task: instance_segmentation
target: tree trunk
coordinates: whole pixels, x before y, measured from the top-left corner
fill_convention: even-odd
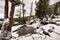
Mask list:
[[[22,10],[23,16],[23,25],[25,23],[24,16],[24,4],[22,7],[23,12]]]
[[[10,15],[9,22],[8,31],[11,31],[11,27],[13,26],[13,19],[14,15],[15,5],[16,4],[12,3],[11,8]]]
[[[47,21],[48,19],[46,15],[48,14],[48,9],[49,3],[48,5],[49,1],[50,0],[44,0],[43,4],[44,2],[44,15],[45,13],[44,17],[46,18]]]
[[[30,16],[30,20],[29,21],[31,20],[32,12],[33,7],[32,9],[33,6],[33,1],[31,4]]]
[[[4,15],[4,19],[8,18],[8,0],[5,0],[5,4]]]
[[[25,24],[25,19],[24,21],[25,17],[24,19],[25,12],[24,7],[26,5],[22,4],[22,10],[23,16],[23,24]],[[24,0],[22,0],[22,3],[23,3]]]
[[[19,19],[18,24],[20,25],[21,13],[21,6],[20,4],[20,8]]]
[[[9,22],[8,17],[8,0],[5,0],[5,4],[4,11],[4,17],[5,21],[4,19],[1,30],[1,39],[0,40],[8,40],[11,35],[9,37],[10,32],[7,31],[8,29]],[[7,21],[6,22],[6,20],[7,20]]]

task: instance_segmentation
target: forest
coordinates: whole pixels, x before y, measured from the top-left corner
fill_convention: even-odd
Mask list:
[[[0,40],[60,40],[60,1],[58,0],[54,1],[54,0],[52,1],[56,3],[50,4],[53,2],[50,3],[51,0],[31,0],[31,2],[28,0],[1,0],[0,2],[3,4],[0,4],[0,10],[4,10],[5,11],[0,11],[1,14],[2,18],[1,16],[0,19]],[[4,14],[4,15],[3,17],[2,15]],[[5,7],[2,7],[3,6]]]

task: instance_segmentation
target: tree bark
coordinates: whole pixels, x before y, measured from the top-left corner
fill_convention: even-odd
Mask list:
[[[16,4],[12,3],[11,8],[10,15],[9,22],[8,31],[11,31],[11,27],[13,26],[13,19],[14,15],[15,5]]]
[[[8,0],[5,0],[5,4],[4,15],[4,19],[8,18]]]
[[[23,24],[25,24],[25,19],[24,21],[25,17],[24,19],[25,12],[24,8],[25,6],[23,2],[24,0],[22,0],[23,5],[22,3],[22,8],[23,20]]]
[[[33,7],[33,1],[31,4],[30,16],[30,19],[29,22],[31,19]]]
[[[18,24],[20,25],[21,13],[21,6],[20,4],[20,8],[19,19]]]

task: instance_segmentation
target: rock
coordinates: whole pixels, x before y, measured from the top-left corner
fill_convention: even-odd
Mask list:
[[[31,34],[35,34],[36,32],[35,31],[36,29],[32,27],[27,27],[25,28],[21,28],[17,31],[17,35],[18,33],[20,37],[21,36],[26,35],[30,33]]]

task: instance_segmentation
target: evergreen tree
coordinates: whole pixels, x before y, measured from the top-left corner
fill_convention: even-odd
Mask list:
[[[58,11],[59,6],[60,8],[60,1],[56,3],[54,7],[54,11],[55,13],[53,14],[58,15],[57,11]]]
[[[53,14],[57,15],[57,13],[58,5],[55,5],[54,10],[55,13]]]
[[[36,2],[36,10],[35,8],[36,14],[35,14],[38,18],[43,19],[45,16],[46,18],[46,16],[48,12],[47,13],[48,9],[48,4],[49,0],[38,0],[40,1]]]

